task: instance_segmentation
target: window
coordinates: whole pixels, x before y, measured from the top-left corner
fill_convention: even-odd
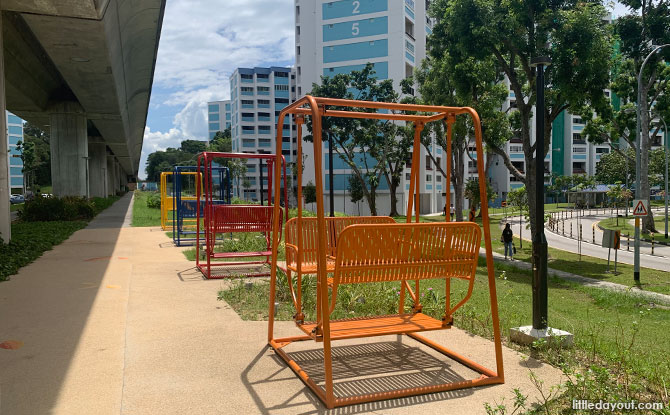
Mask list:
[[[288,78],[289,73],[287,72],[275,72],[275,77]]]
[[[259,105],[269,105],[270,103],[270,101],[269,100],[259,99],[258,102]],[[253,102],[252,100],[251,102]]]
[[[426,182],[432,182],[432,176],[430,175],[426,175]]]
[[[290,137],[282,137],[282,142],[289,143],[290,143]]]
[[[296,34],[299,35],[300,35],[300,26],[296,26]]]
[[[268,118],[270,117],[270,113],[264,112],[259,112],[258,115],[259,118],[263,117]]]
[[[289,103],[289,99],[285,98],[275,98],[275,103],[283,103],[287,104]]]
[[[609,148],[596,148],[596,154],[608,154],[609,152]]]
[[[259,127],[258,125],[259,132],[263,131],[264,132],[269,132],[271,128],[270,126],[264,125],[260,125]]]
[[[514,109],[518,108],[517,105],[517,104],[516,100],[510,100],[510,108],[514,108]]]
[[[582,137],[580,133],[573,133],[572,135],[574,144],[585,144],[585,140]]]
[[[413,41],[414,39],[414,25],[410,20],[406,18],[405,21],[405,32]]]
[[[257,88],[257,89],[259,93],[262,92],[269,92],[270,90],[270,88],[268,87],[260,86],[258,87]]]
[[[288,85],[276,85],[274,86],[276,91],[288,91],[289,88]]]
[[[241,87],[241,89],[242,93],[247,92],[249,92],[253,94],[254,88],[252,87]]]
[[[426,164],[426,170],[432,170],[431,161],[431,159],[429,155],[427,155],[425,156]]]
[[[573,117],[573,123],[576,124],[583,124],[583,122],[582,118],[578,117]]]
[[[252,105],[253,107],[254,101],[252,100],[241,100],[242,105]]]
[[[253,133],[255,131],[255,127],[253,126],[242,126],[242,129],[243,133]]]
[[[442,180],[442,176],[441,175],[437,175],[436,177],[436,181],[439,182],[443,181]]]
[[[439,166],[437,167],[441,166],[441,157],[437,157],[436,160],[436,166]]]
[[[523,146],[517,145],[510,145],[510,152],[523,152]]]
[[[251,74],[242,74],[240,75],[241,79],[253,80],[253,75]]]
[[[269,75],[267,74],[257,74],[256,76],[258,80],[262,79],[266,80],[269,79]]]
[[[296,54],[299,55],[301,54],[301,51],[300,46],[297,46],[296,50],[297,48]]]
[[[586,153],[586,148],[584,147],[573,147],[573,153]]]
[[[405,179],[409,181],[410,179],[411,181],[411,173],[406,173],[405,175]]]

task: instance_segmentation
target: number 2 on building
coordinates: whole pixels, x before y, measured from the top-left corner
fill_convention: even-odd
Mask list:
[[[359,9],[360,5],[360,1],[356,0],[355,0],[352,2],[353,8],[352,14],[356,14],[360,13]]]

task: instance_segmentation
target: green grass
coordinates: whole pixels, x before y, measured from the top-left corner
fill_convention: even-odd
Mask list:
[[[161,210],[158,208],[149,208],[146,203],[149,196],[158,192],[151,192],[135,191],[134,195],[133,212],[132,227],[146,227],[159,226],[161,225],[160,220]]]
[[[21,204],[11,204],[10,207],[10,212],[17,211],[23,207],[24,205],[24,203],[19,203]]]
[[[635,229],[629,222],[631,218],[618,218],[618,226],[617,223],[617,218],[609,218],[599,222],[601,228],[621,231],[622,235],[634,235]],[[659,233],[655,234],[653,237],[656,242],[670,242],[670,239],[666,239],[664,236],[665,222],[665,218],[661,216],[656,216],[654,219],[655,226]],[[641,238],[648,241],[651,241],[653,235],[641,233]]]
[[[496,277],[501,329],[505,343],[557,366],[563,366],[566,373],[580,372],[580,376],[566,394],[552,402],[556,409],[546,413],[571,413],[569,405],[572,398],[589,399],[579,395],[616,397],[620,399],[659,400],[665,396],[664,387],[670,380],[670,361],[667,357],[667,351],[670,346],[670,314],[667,309],[650,304],[646,300],[625,294],[585,287],[551,278],[549,288],[549,322],[551,327],[567,330],[575,335],[576,348],[562,350],[538,343],[534,349],[510,345],[509,328],[531,324],[531,273],[505,265],[496,265]],[[353,317],[391,313],[397,311],[398,283],[340,285],[333,318]],[[472,297],[454,316],[455,326],[490,339],[492,335],[486,271],[481,260]],[[241,280],[228,289],[219,292],[219,298],[229,303],[244,320],[267,320],[268,282],[256,281],[249,287]],[[444,294],[444,283],[436,280],[423,281],[420,290],[424,312],[438,319],[443,312]],[[285,276],[279,275],[277,320],[291,320],[295,312],[287,289]],[[313,277],[306,277],[303,286],[304,311],[308,321],[315,318],[315,282]],[[452,299],[454,303],[465,294],[467,286],[464,281],[454,280],[452,284]],[[608,375],[600,379],[603,372]]]

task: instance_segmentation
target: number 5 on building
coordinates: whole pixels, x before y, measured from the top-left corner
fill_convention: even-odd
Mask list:
[[[359,35],[359,23],[353,23],[352,26],[352,35],[355,36]]]

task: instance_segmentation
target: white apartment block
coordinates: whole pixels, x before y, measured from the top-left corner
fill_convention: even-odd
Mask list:
[[[231,117],[232,117],[231,110],[231,100],[225,100],[223,101],[216,101],[208,102],[208,140],[212,140],[218,131],[222,131],[230,127],[232,122]]]
[[[296,99],[295,92],[295,72],[293,68],[281,67],[257,68],[238,68],[230,77],[230,92],[232,151],[242,153],[273,154],[275,150],[278,117],[281,110]],[[268,175],[267,164],[256,159],[248,159],[247,164],[246,188],[242,183],[233,183],[233,195],[251,201],[261,201],[261,190],[265,190],[262,197],[266,201]],[[296,126],[288,116],[282,128],[282,152],[287,164],[287,174],[291,172],[290,165],[297,152]]]
[[[400,92],[400,81],[413,73],[414,67],[425,58],[427,34],[431,33],[433,23],[426,15],[427,0],[341,0],[337,1],[315,0],[295,0],[297,97],[301,97],[311,91],[313,82],[319,84],[321,76],[330,76],[362,69],[367,63],[373,63],[378,80],[392,79],[396,90]],[[422,172],[420,187],[421,213],[441,211],[444,205],[446,187],[440,174],[427,163],[428,155],[422,150]],[[335,210],[347,213],[366,215],[370,213],[366,201],[352,204],[348,192],[348,177],[352,174],[343,161],[335,154],[333,163],[334,173],[334,195]],[[387,184],[384,180],[378,188],[377,203],[378,214],[388,214],[390,210],[390,197]],[[303,147],[306,155],[303,184],[314,180],[313,148],[308,142]],[[407,203],[410,165],[403,176],[401,187],[398,192],[398,210],[403,213]],[[327,207],[329,187],[327,146],[324,146],[324,178]],[[433,154],[446,165],[441,149],[435,148]]]

